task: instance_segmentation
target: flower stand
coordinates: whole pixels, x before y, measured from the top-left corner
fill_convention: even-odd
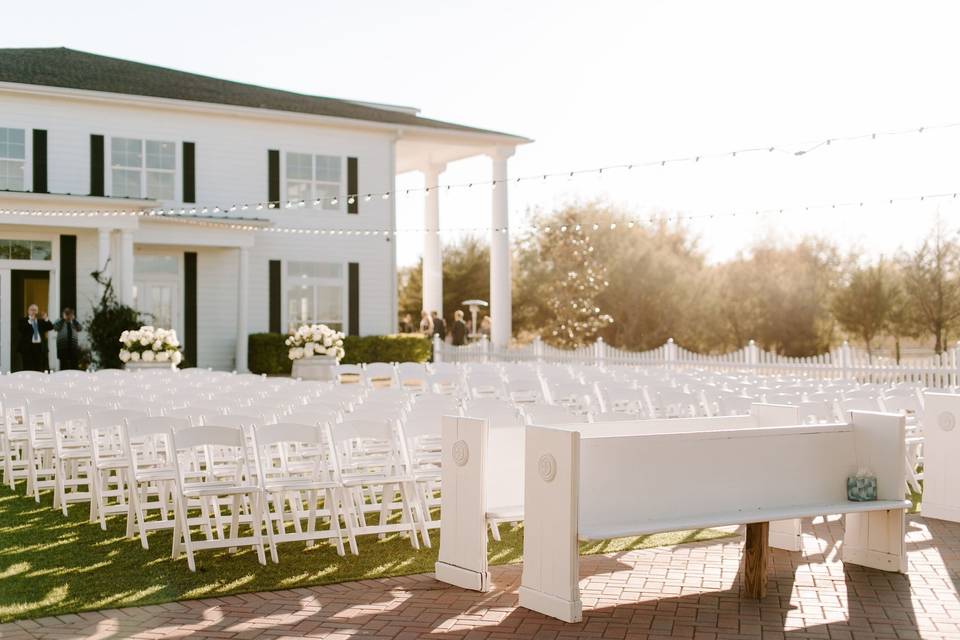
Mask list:
[[[172,370],[175,368],[171,362],[145,362],[141,360],[135,362],[131,361],[124,364],[124,369],[129,371],[148,370]]]
[[[320,356],[314,356],[297,359],[293,361],[292,370],[292,377],[304,380],[329,381],[333,381],[335,377],[334,367],[337,365],[337,361],[334,357]]]

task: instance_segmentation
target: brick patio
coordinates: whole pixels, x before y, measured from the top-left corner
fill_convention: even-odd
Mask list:
[[[494,591],[484,594],[466,591],[436,582],[430,574],[396,578],[53,617],[0,625],[0,638],[240,638],[354,638],[410,640],[418,637],[483,639],[534,638],[542,639],[603,638],[639,639],[680,638],[711,640],[746,638],[803,638],[859,640],[869,638],[960,638],[960,574],[960,525],[912,517],[908,523],[909,575],[891,574],[838,563],[839,519],[807,526],[804,555],[774,550],[769,596],[762,601],[741,600],[738,595],[739,539],[589,557],[581,562],[584,622],[569,625],[516,607],[520,566],[493,567]]]

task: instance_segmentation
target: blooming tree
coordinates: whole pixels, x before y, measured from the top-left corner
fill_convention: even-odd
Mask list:
[[[543,236],[540,241],[540,258],[557,276],[546,288],[546,305],[552,315],[543,333],[544,339],[557,346],[568,348],[578,347],[593,342],[600,331],[613,322],[612,316],[601,311],[597,297],[609,286],[606,268],[602,259],[597,255],[589,233],[583,225],[571,219],[560,221],[543,229]]]

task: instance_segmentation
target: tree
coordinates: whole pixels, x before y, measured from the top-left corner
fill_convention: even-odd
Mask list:
[[[554,218],[550,223],[540,228],[537,240],[539,259],[553,276],[545,288],[545,304],[549,313],[542,335],[545,340],[557,346],[571,348],[594,342],[601,330],[613,322],[612,317],[600,309],[599,296],[609,285],[605,263],[606,255],[602,259],[597,253],[587,226],[578,222],[577,211],[569,209]]]
[[[833,314],[843,329],[863,340],[868,356],[872,358],[872,347],[874,338],[890,328],[891,318],[899,298],[899,290],[897,285],[889,276],[882,257],[877,265],[854,270],[846,284],[838,289],[833,299],[831,307]]]
[[[945,350],[947,333],[957,328],[960,314],[960,247],[954,239],[946,236],[944,227],[938,219],[935,228],[914,253],[902,257],[901,262],[906,294],[916,313],[917,321],[925,332],[934,335],[934,351],[939,354]]]
[[[443,308],[445,317],[450,318],[456,309],[462,309],[462,302],[469,299],[478,299],[489,300],[489,276],[490,268],[489,249],[486,243],[473,236],[467,236],[456,243],[443,248]],[[398,274],[399,284],[398,306],[400,317],[409,312],[413,317],[415,322],[419,322],[420,313],[423,309],[422,296],[422,260],[415,266],[409,266],[400,270]]]
[[[917,338],[923,330],[915,307],[905,290],[904,277],[900,268],[890,270],[888,278],[892,281],[891,293],[892,297],[890,311],[888,315],[887,332],[894,340],[896,362],[899,364],[901,360],[901,343],[903,338]]]
[[[117,301],[112,283],[112,279],[104,275],[107,265],[101,270],[90,274],[102,288],[101,297],[94,307],[93,314],[86,324],[94,363],[98,369],[121,368],[122,364],[119,358],[121,344],[118,339],[123,331],[140,328],[140,315],[138,311]]]

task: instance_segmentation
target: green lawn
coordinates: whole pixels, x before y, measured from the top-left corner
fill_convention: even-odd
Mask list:
[[[51,493],[43,494],[40,506],[24,496],[22,482],[17,494],[4,485],[0,490],[0,622],[95,609],[151,604],[245,592],[281,589],[433,571],[439,545],[439,531],[432,531],[433,549],[412,550],[408,540],[396,534],[379,541],[375,535],[358,537],[360,556],[339,557],[331,545],[323,543],[307,550],[301,542],[279,545],[280,563],[260,566],[252,549],[231,555],[225,551],[206,551],[197,553],[197,573],[188,571],[185,558],[170,560],[171,532],[159,531],[149,534],[150,550],[142,550],[138,540],[125,538],[125,516],[109,519],[106,533],[86,521],[87,510],[84,504],[72,504],[68,518],[51,508]],[[583,555],[669,545],[719,538],[731,535],[717,530],[697,530],[593,542],[580,546]],[[522,555],[522,527],[501,527],[503,542],[490,544],[491,564],[519,562]]]

